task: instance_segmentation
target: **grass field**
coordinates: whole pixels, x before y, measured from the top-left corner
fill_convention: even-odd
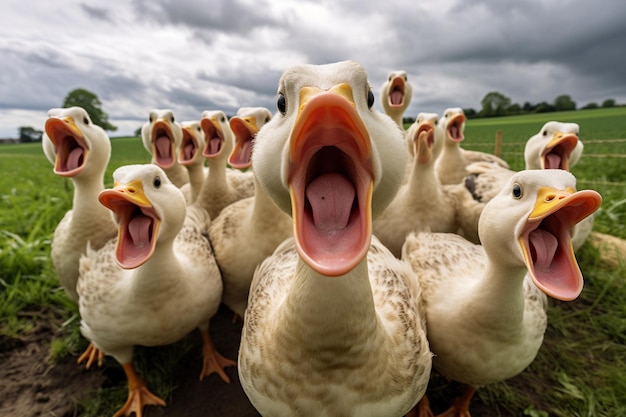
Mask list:
[[[528,370],[511,380],[479,390],[480,401],[493,410],[490,416],[508,415],[537,417],[558,416],[626,416],[626,286],[624,282],[626,266],[623,260],[609,261],[603,257],[602,249],[587,243],[577,255],[586,280],[585,287],[579,299],[569,303],[551,301],[546,339],[538,357]],[[71,206],[73,190],[70,180],[55,176],[38,143],[0,146],[0,336],[13,337],[32,328],[36,319],[30,312],[42,309],[67,320],[63,336],[50,345],[55,357],[79,353],[85,345],[78,332],[77,309],[60,288],[48,258],[50,241],[56,224]],[[503,136],[502,156],[515,170],[523,167],[523,147],[527,138],[539,131],[544,122],[551,120],[579,123],[585,148],[582,159],[572,171],[578,179],[578,189],[589,188],[599,191],[604,199],[602,208],[596,213],[595,230],[625,238],[626,182],[626,108],[616,108],[487,119],[469,120],[465,132],[464,148],[492,152],[496,131],[501,129]],[[147,163],[149,158],[138,138],[114,138],[112,142],[112,159],[105,176],[105,185],[110,186],[113,169],[129,163]],[[98,406],[88,405],[82,415],[107,415],[124,401],[125,391],[116,387],[113,409],[100,401]],[[451,395],[445,383],[434,378],[431,390],[435,398]]]

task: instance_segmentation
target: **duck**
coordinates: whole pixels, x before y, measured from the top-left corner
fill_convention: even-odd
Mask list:
[[[412,86],[408,80],[407,72],[403,70],[396,70],[389,72],[387,80],[382,85],[380,92],[381,105],[385,113],[394,120],[399,128],[404,132],[403,115],[411,103],[412,95]]]
[[[508,379],[520,373],[532,363],[541,347],[547,324],[547,296],[567,302],[576,299],[583,289],[583,278],[574,254],[569,229],[599,208],[602,200],[601,196],[593,190],[576,191],[576,179],[570,172],[556,169],[524,170],[514,174],[503,188],[483,209],[479,225],[481,245],[475,244],[454,233],[411,232],[402,248],[402,257],[420,278],[424,301],[429,342],[433,353],[433,368],[445,378],[466,385],[465,395],[453,401],[452,407],[440,416],[470,416],[469,407],[472,396],[480,387]]]
[[[271,111],[265,107],[243,107],[238,109],[237,114],[228,121],[234,136],[234,145],[228,160],[229,165],[242,171],[251,167],[251,163],[252,145],[256,134],[261,127],[271,119],[272,115]]]
[[[457,199],[457,219],[461,226],[464,236],[473,242],[478,243],[478,220],[484,204],[491,200],[516,172],[500,165],[488,162],[474,162],[467,166],[468,175],[460,185],[452,187],[452,193]],[[562,169],[569,170],[577,163],[581,156],[583,147],[582,142],[579,138],[579,124],[551,121],[544,124],[541,129],[527,140],[524,150],[525,169],[529,170],[546,169]],[[574,248],[576,252],[581,247],[590,232],[583,231],[593,225],[594,216],[590,216],[575,226]]]
[[[443,114],[439,122],[440,126],[444,130],[446,139],[444,143],[443,149],[436,162],[436,168],[441,184],[445,185],[452,184],[457,184],[463,181],[468,173],[466,168],[468,164],[476,162],[486,162],[495,164],[507,169],[509,168],[508,163],[503,159],[491,154],[484,152],[465,150],[459,145],[464,139],[464,133],[466,117],[464,111],[459,107],[452,107],[444,110]]]
[[[150,154],[153,163],[161,167],[176,186],[181,187],[189,182],[189,178],[188,173],[184,166],[179,163],[177,158],[183,135],[183,130],[180,124],[176,121],[172,110],[168,109],[151,109],[149,113],[148,121],[144,123],[141,130],[142,142],[145,148]]]
[[[254,180],[251,172],[241,172],[240,170],[228,168],[227,163],[234,147],[234,136],[226,114],[221,110],[204,110],[201,115],[200,124],[205,136],[205,146],[202,153],[207,160],[208,174],[200,191],[197,202],[208,211],[212,219],[216,218],[224,207],[243,198],[251,197],[254,193]]]
[[[439,182],[435,168],[435,161],[442,149],[444,138],[444,131],[438,127],[439,114],[422,112],[417,115],[415,122],[407,130],[405,139],[409,155],[411,156],[410,171],[407,181],[400,188],[396,196],[383,213],[374,221],[373,228],[374,234],[396,257],[400,258],[402,246],[407,235],[412,231],[455,232],[458,228],[456,221],[455,204],[453,197],[446,192]]]
[[[402,415],[410,411],[425,392],[432,361],[424,329],[419,282],[407,264],[394,257],[372,234],[372,221],[392,200],[402,181],[406,154],[401,133],[389,117],[373,109],[374,99],[365,68],[354,60],[321,65],[297,65],[287,68],[280,77],[277,101],[278,113],[258,132],[252,156],[253,170],[262,188],[281,209],[292,216],[293,236],[284,241],[255,270],[244,318],[238,364],[238,371],[243,390],[261,415],[318,416],[349,416]]]
[[[76,286],[79,275],[79,259],[85,252],[88,242],[97,250],[117,235],[117,228],[108,210],[98,202],[98,193],[104,189],[104,176],[111,156],[111,142],[105,131],[99,126],[94,124],[86,110],[80,107],[69,107],[49,109],[42,138],[42,146],[46,157],[53,165],[54,174],[71,180],[74,187],[72,208],[66,212],[56,227],[51,243],[50,256],[53,267],[64,290],[74,302],[78,301]]]
[[[225,207],[210,225],[209,235],[222,276],[224,287],[222,301],[235,315],[235,320],[243,318],[247,304],[249,290],[256,267],[266,258],[271,255],[279,244],[292,235],[292,221],[290,216],[278,208],[272,199],[263,191],[256,178],[254,178],[255,191],[253,196],[238,200]],[[237,116],[232,117],[229,122],[238,144],[233,151],[230,164],[237,169],[253,169],[251,157],[257,133],[272,116],[268,109],[264,108],[240,109]],[[238,147],[243,152],[238,152]]]
[[[215,372],[226,382],[230,382],[223,367],[234,366],[235,362],[220,355],[209,335],[209,320],[218,310],[222,293],[222,281],[207,234],[210,219],[207,212],[197,205],[187,205],[182,191],[170,181],[163,169],[153,163],[121,166],[113,172],[114,187],[100,192],[98,201],[112,212],[118,226],[118,235],[98,251],[89,247],[80,261],[80,275],[77,287],[81,320],[80,329],[82,334],[93,343],[96,348],[111,356],[122,365],[128,384],[128,399],[114,416],[135,414],[141,417],[144,405],[167,405],[164,400],[151,392],[144,381],[134,368],[132,362],[134,345],[159,346],[174,343],[195,329],[199,329],[203,339],[203,363],[200,380]]]
[[[189,204],[194,202],[199,194],[208,172],[204,165],[206,160],[202,154],[205,144],[204,132],[201,127],[199,121],[183,121],[181,124],[183,134],[178,157],[178,162],[187,169],[189,179],[189,183],[181,187],[188,203]]]

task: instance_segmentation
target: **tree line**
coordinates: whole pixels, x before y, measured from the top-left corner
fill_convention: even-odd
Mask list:
[[[515,103],[508,97],[498,91],[493,91],[486,94],[481,101],[482,110],[478,111],[471,108],[464,109],[467,118],[472,118],[509,116],[526,114],[576,110],[577,106],[570,95],[565,94],[557,96],[552,103],[544,101],[536,104],[526,102],[522,105]],[[617,106],[615,99],[606,99],[600,104],[593,102],[587,104],[579,109],[609,108]]]
[[[463,109],[467,118],[496,117],[549,112],[577,110],[576,104],[569,95],[564,94],[556,97],[552,103],[542,102],[534,104],[527,102],[522,105],[513,102],[510,98],[499,92],[493,91],[486,94],[481,101],[481,110],[477,111],[472,108]],[[108,114],[102,108],[102,104],[96,94],[83,88],[78,88],[69,92],[64,99],[62,107],[80,106],[86,110],[94,124],[100,126],[106,131],[116,131],[117,127],[109,122]],[[44,131],[28,126],[22,126],[18,128],[19,142],[25,142],[40,141]],[[579,109],[609,108],[619,106],[614,99],[606,99],[600,104],[593,102],[587,104]],[[414,118],[404,118],[404,123],[414,123]],[[139,135],[141,127],[134,134]]]

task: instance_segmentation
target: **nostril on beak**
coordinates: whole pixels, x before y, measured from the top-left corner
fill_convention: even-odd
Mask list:
[[[548,202],[549,202],[555,199],[556,197],[556,195],[554,194],[549,194],[545,197],[545,201]]]

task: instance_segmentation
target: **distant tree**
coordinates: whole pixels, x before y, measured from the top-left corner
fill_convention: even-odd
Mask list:
[[[576,104],[569,95],[561,95],[557,97],[556,96],[554,103],[554,107],[556,111],[564,111],[575,110],[576,108]]]
[[[404,126],[413,124],[415,122],[415,118],[413,117],[403,117],[402,121]]]
[[[141,137],[141,135],[142,127],[137,128],[134,132],[134,136],[137,137]]]
[[[594,102],[591,102],[587,104],[581,109],[595,109],[599,108],[599,106],[598,104]]]
[[[468,119],[476,118],[478,114],[475,109],[471,108],[464,108],[463,111],[465,115]]]
[[[41,141],[42,136],[43,132],[39,130],[35,130],[35,129],[29,126],[23,126],[18,128],[20,142],[24,143]]]
[[[93,123],[101,127],[107,131],[114,131],[118,128],[109,122],[107,113],[104,112],[102,108],[102,104],[95,94],[85,89],[77,88],[68,93],[64,100],[63,105],[64,108],[75,106],[82,107],[89,115]]]
[[[536,109],[535,107],[535,112],[539,113],[554,112],[555,110],[555,106],[544,101],[542,102],[537,104]]]
[[[613,99],[607,99],[601,104],[602,108],[606,108],[615,107],[616,103],[617,102]]]
[[[508,115],[518,115],[523,113],[522,108],[518,103],[514,103],[508,107],[507,112]]]
[[[508,108],[511,104],[511,99],[499,92],[494,91],[487,93],[481,102],[482,108],[478,115],[485,117],[490,117],[501,116],[505,115]]]
[[[536,108],[536,105],[532,104],[529,102],[525,102],[522,108],[524,112],[528,113],[532,113],[535,112]]]

